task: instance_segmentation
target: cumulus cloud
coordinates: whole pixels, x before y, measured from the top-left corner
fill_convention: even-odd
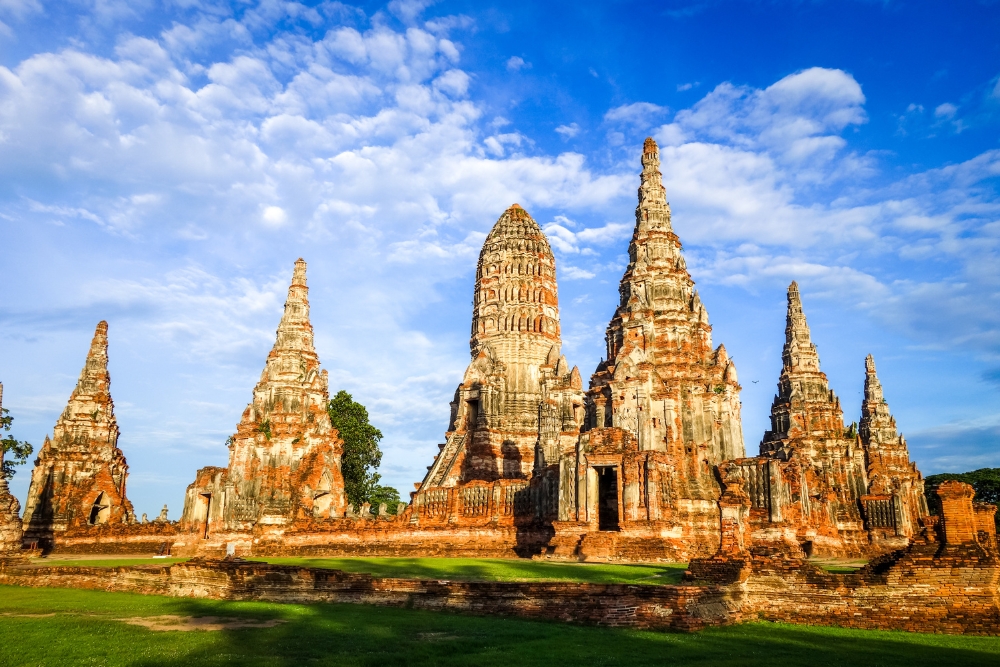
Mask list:
[[[531,63],[529,63],[519,56],[511,56],[506,62],[506,67],[508,71],[515,72],[524,69],[531,69]]]
[[[958,111],[958,107],[950,103],[943,103],[935,108],[934,114],[937,118],[948,119],[953,118]]]
[[[569,139],[578,135],[580,131],[580,126],[574,122],[567,125],[560,125],[555,128],[555,132],[561,135],[565,139]]]
[[[571,229],[577,225],[564,216],[556,216],[556,220],[545,225],[543,229],[554,248],[563,253],[576,254],[586,250],[587,245],[605,246],[618,243],[627,238],[633,226],[620,223],[610,222],[600,227],[580,229],[578,232]]]
[[[631,104],[623,105],[610,109],[604,116],[604,120],[611,123],[621,123],[633,125],[639,127],[647,127],[655,124],[658,118],[669,111],[668,108],[646,102],[637,102]]]

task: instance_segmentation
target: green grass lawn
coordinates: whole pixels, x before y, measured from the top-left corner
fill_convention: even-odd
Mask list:
[[[830,573],[837,574],[854,574],[868,562],[864,559],[832,558],[816,557],[808,559],[811,563]]]
[[[379,577],[495,581],[547,581],[642,584],[654,585],[679,583],[687,565],[683,563],[646,564],[593,564],[522,559],[429,558],[252,558],[270,563],[336,569],[352,572],[367,572]]]
[[[338,665],[386,667],[397,665],[555,666],[646,665],[752,666],[757,665],[875,665],[913,667],[924,665],[984,665],[1000,663],[1000,639],[817,628],[763,623],[710,629],[694,634],[666,633],[577,626],[497,617],[458,616],[446,613],[355,605],[293,605],[215,601],[65,589],[36,589],[0,586],[0,664],[7,666],[34,665],[182,666],[221,665],[261,666]],[[284,621],[273,627],[212,631],[153,631],[121,620],[162,616],[235,618],[247,621]]]
[[[687,565],[682,563],[620,565],[505,559],[441,558],[254,558],[250,560],[279,564],[344,570],[350,572],[366,572],[378,577],[496,581],[554,581],[641,584],[654,585],[679,583]],[[180,562],[186,559],[146,559],[85,559],[33,560],[32,565],[51,566],[110,567],[125,565],[162,565]]]

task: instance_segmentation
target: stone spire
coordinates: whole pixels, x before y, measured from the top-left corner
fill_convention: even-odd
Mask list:
[[[119,432],[110,391],[110,375],[108,371],[108,323],[102,320],[97,326],[81,373],[65,409],[54,426],[51,439],[46,436],[33,471],[25,511],[25,539],[48,539],[54,531],[97,524],[130,522],[134,520],[134,511],[124,492],[129,468],[124,455],[117,445]]]
[[[553,346],[561,344],[555,260],[547,239],[538,225],[520,205],[515,203],[501,215],[486,238],[477,265],[470,346],[473,359],[489,348],[499,362],[543,364]]]
[[[839,398],[830,390],[826,375],[820,371],[819,355],[813,343],[802,305],[797,283],[793,281],[788,288],[787,298],[788,302],[784,345],[782,355],[783,365],[778,384],[778,392],[773,401],[771,413],[771,429],[765,433],[761,446],[761,454],[775,454],[784,457],[790,454],[786,446],[791,441],[804,438],[811,440],[842,439],[845,431]]]
[[[102,320],[97,326],[81,373],[65,409],[54,427],[51,446],[60,449],[78,449],[82,447],[89,450],[98,445],[102,454],[110,458],[116,448],[119,432],[110,391],[110,375],[108,369],[108,323]]]
[[[292,278],[281,319],[278,326],[274,345],[267,359],[255,392],[255,403],[265,404],[279,394],[300,394],[304,391],[312,401],[323,401],[322,397],[328,390],[325,370],[321,374],[318,356],[315,351],[313,329],[311,325],[306,278],[306,262],[300,257],[295,263]]]
[[[347,511],[341,467],[342,442],[331,424],[327,410],[329,395],[327,371],[321,369],[315,349],[309,307],[305,260],[295,261],[292,279],[274,343],[253,393],[253,399],[244,412],[235,434],[229,439],[230,459],[222,477],[217,479],[200,471],[198,480],[188,488],[182,522],[189,527],[209,525],[214,530],[250,530],[257,524],[286,526],[296,521],[343,517]],[[213,506],[205,497],[221,499]]]
[[[515,203],[502,213],[487,236],[477,263],[470,341],[472,360],[456,392],[444,445],[418,489],[422,492],[433,487],[452,486],[475,480],[522,479],[557,461],[562,451],[575,445],[582,413],[582,381],[577,367],[570,368],[560,350],[561,346],[555,259],[545,234],[524,208]]]
[[[787,299],[786,339],[782,354],[784,368],[791,372],[797,372],[818,373],[820,369],[818,352],[815,345],[811,341],[811,334],[803,310],[797,282],[793,281],[788,288]]]
[[[895,420],[884,397],[882,386],[877,376],[873,357],[869,354],[865,361],[866,374],[861,418],[858,429],[867,462],[867,472],[870,483],[870,494],[894,494],[900,509],[899,516],[908,535],[916,529],[916,518],[926,514],[925,501],[923,495],[923,480],[914,463],[910,461],[905,438],[898,433]]]
[[[607,357],[591,378],[590,417],[593,427],[629,425],[643,449],[660,449],[690,456],[692,468],[702,459],[713,462],[745,456],[739,410],[739,388],[734,365],[722,346],[714,350],[708,315],[685,264],[680,240],[672,229],[670,208],[662,181],[658,146],[652,138],[646,138],[643,148],[635,227],[629,247],[629,263],[619,285],[620,304],[606,331]]]
[[[859,426],[859,433],[864,444],[877,443],[892,443],[899,440],[895,419],[890,413],[888,404],[884,397],[882,386],[877,376],[874,358],[869,353],[865,360],[866,375],[864,387],[864,400],[862,404],[862,414]]]
[[[662,175],[659,169],[660,161],[658,146],[652,138],[647,138],[644,143],[643,154],[641,160],[642,168],[636,213],[637,222],[645,226],[671,232],[670,210],[662,180]]]

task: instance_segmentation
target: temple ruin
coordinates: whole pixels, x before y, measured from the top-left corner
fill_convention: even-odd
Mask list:
[[[720,492],[713,466],[744,454],[737,372],[723,345],[713,348],[709,318],[686,267],[679,239],[671,226],[671,213],[662,181],[658,146],[652,139],[644,141],[634,232],[628,249],[630,261],[619,285],[620,302],[606,332],[607,359],[599,364],[591,378],[586,400],[586,422],[577,446],[561,460],[560,549],[595,556],[669,557],[681,560],[714,548],[718,538],[718,499]],[[580,535],[581,542],[573,547],[573,535]]]
[[[228,535],[230,541],[245,541],[250,533],[261,528],[279,533],[295,524],[317,519],[343,517],[347,508],[340,466],[342,444],[327,414],[329,395],[327,371],[322,370],[314,347],[313,330],[310,320],[305,260],[297,259],[282,316],[276,332],[276,341],[234,435],[228,439],[229,466],[225,468],[209,467],[199,470],[194,483],[188,487],[180,526],[183,531],[207,537],[212,534]]]
[[[865,362],[865,391],[860,424],[845,425],[840,402],[821,369],[796,282],[791,283],[778,387],[758,456],[747,456],[742,433],[740,391],[735,365],[723,345],[714,343],[709,318],[685,262],[662,180],[658,145],[650,138],[643,145],[634,228],[616,309],[606,329],[606,353],[584,390],[580,372],[562,355],[555,256],[541,228],[518,203],[505,210],[486,237],[476,268],[470,335],[470,363],[454,394],[444,442],[399,513],[347,505],[340,465],[342,443],[327,414],[328,382],[314,348],[304,260],[297,260],[273,348],[229,446],[229,466],[201,468],[188,488],[181,521],[137,522],[124,492],[127,466],[119,448],[107,370],[107,324],[99,324],[80,382],[36,461],[23,523],[25,543],[60,549],[145,549],[156,543],[176,554],[337,554],[534,556],[583,560],[671,561],[767,554],[869,557],[905,548],[931,525],[922,479],[892,418],[870,355]]]
[[[71,530],[107,524],[126,524],[134,521],[134,510],[126,495],[128,467],[124,454],[117,446],[119,434],[110,388],[110,375],[108,371],[108,323],[102,320],[97,326],[83,369],[66,407],[54,426],[51,438],[46,437],[35,462],[24,511],[23,529],[25,542],[49,546],[59,534]]]

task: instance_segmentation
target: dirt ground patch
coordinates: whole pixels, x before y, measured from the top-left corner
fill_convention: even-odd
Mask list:
[[[174,615],[163,615],[159,616],[122,618],[115,619],[129,624],[141,626],[153,631],[217,631],[250,628],[272,628],[287,621],[279,619],[259,620],[240,618],[210,616],[198,617]]]

